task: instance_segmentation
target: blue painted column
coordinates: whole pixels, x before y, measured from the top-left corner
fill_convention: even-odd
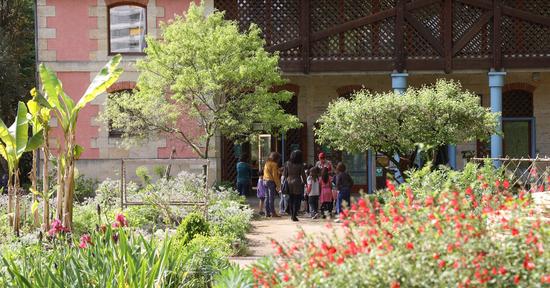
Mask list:
[[[490,100],[491,112],[498,113],[502,113],[502,88],[504,84],[506,72],[498,72],[492,71],[488,73],[489,78],[490,96]],[[491,143],[491,158],[501,158],[503,155],[503,144],[502,137],[497,134],[493,134],[490,141]],[[502,132],[502,118],[499,114],[497,128],[497,132]],[[494,165],[497,167],[500,167],[501,163],[500,161],[494,161]]]
[[[367,177],[368,189],[367,193],[370,194],[374,193],[376,189],[376,171],[375,156],[372,150],[368,150],[367,155]]]
[[[400,95],[404,94],[407,88],[407,79],[409,75],[408,73],[393,73],[391,74],[392,82],[392,88],[395,94],[400,94]],[[395,175],[396,179],[399,183],[403,183],[404,181],[403,177],[401,176],[399,172],[398,171]],[[399,162],[400,160],[399,156],[395,154],[394,158]]]
[[[457,151],[456,149],[456,145],[452,144],[451,144],[449,145],[448,146],[448,163],[451,168],[451,169],[456,170],[457,168],[457,159],[456,155]]]

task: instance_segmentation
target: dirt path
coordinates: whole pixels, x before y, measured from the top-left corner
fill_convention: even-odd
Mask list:
[[[230,260],[242,266],[249,265],[264,256],[272,255],[275,251],[270,240],[274,239],[281,243],[285,243],[293,239],[302,228],[307,235],[318,235],[322,237],[323,233],[331,233],[331,230],[325,226],[329,223],[337,229],[341,224],[336,224],[331,220],[325,219],[312,219],[306,215],[299,215],[299,222],[292,222],[287,215],[279,218],[267,218],[259,216],[252,223],[252,229],[247,235],[249,245],[248,250],[248,255],[243,257],[234,257]],[[248,200],[254,209],[257,205],[253,199]]]

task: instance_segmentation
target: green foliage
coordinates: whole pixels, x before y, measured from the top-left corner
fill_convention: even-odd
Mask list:
[[[16,116],[14,108],[19,101],[25,101],[30,98],[28,92],[35,84],[34,72],[35,74],[34,19],[33,7],[34,1],[28,0],[11,0],[7,1],[0,1],[0,118],[6,122],[11,122]]]
[[[192,240],[199,235],[209,235],[210,231],[209,223],[207,221],[202,215],[196,212],[188,214],[183,220],[178,227],[176,233],[176,240],[179,245],[184,246],[188,244]]]
[[[153,172],[159,179],[165,177],[166,167],[159,165],[157,165],[153,167]]]
[[[95,197],[95,193],[97,185],[98,185],[98,181],[91,178],[89,178],[83,175],[77,175],[79,176],[75,178],[75,192],[74,199],[75,201],[80,203],[85,201],[86,199]]]
[[[221,272],[219,275],[215,276],[213,288],[225,288],[229,287],[250,288],[254,287],[254,281],[251,271],[247,270],[240,269],[240,267],[235,265]]]
[[[199,288],[204,287],[208,287],[213,280],[214,276],[218,274],[229,267],[228,255],[230,255],[230,247],[225,239],[215,236],[195,235],[197,236],[187,244],[182,252],[182,257],[186,270],[188,273],[182,282],[185,283],[185,287],[195,287]]]
[[[23,247],[21,256],[17,258],[13,257],[3,256],[3,265],[6,269],[0,271],[3,287],[180,287],[178,281],[182,275],[186,275],[185,268],[177,253],[170,252],[171,240],[168,239],[158,244],[158,239],[153,238],[146,240],[143,236],[130,233],[122,229],[112,230],[108,226],[105,232],[95,232],[91,234],[90,242],[83,248],[78,247],[83,244],[76,242],[72,246],[62,241],[54,245],[53,250],[40,253],[33,253],[27,248]]]
[[[140,166],[138,167],[137,167],[135,172],[137,177],[138,176],[141,179],[144,185],[146,186],[151,184],[151,178],[149,174],[148,168],[145,166]]]
[[[397,95],[393,93],[373,93],[364,90],[356,93],[350,101],[342,98],[330,104],[326,112],[318,121],[320,127],[314,130],[320,144],[327,145],[339,150],[351,152],[365,152],[370,149],[384,154],[393,160],[393,156],[397,154],[404,158],[409,159],[409,166],[419,150],[430,152],[444,144],[458,144],[478,139],[485,139],[495,132],[497,121],[496,114],[479,105],[479,97],[472,92],[464,91],[458,82],[442,80],[438,80],[435,85],[418,88],[410,88],[402,95]]]
[[[141,140],[153,137],[160,133],[169,134],[188,145],[202,158],[207,158],[211,139],[218,133],[234,140],[242,141],[256,133],[252,127],[254,123],[261,123],[265,132],[274,134],[301,126],[296,116],[286,114],[279,103],[289,101],[292,95],[289,91],[271,92],[272,86],[283,84],[278,65],[279,56],[270,54],[264,50],[265,41],[261,38],[261,32],[255,24],[241,33],[237,22],[225,20],[222,12],[209,13],[207,17],[203,6],[197,6],[192,3],[185,17],[177,17],[168,24],[163,24],[160,38],[147,38],[146,57],[136,63],[139,73],[138,88],[131,94],[124,94],[108,101],[106,110],[101,117],[116,129],[122,131],[125,139]],[[181,118],[195,124],[191,129],[186,129],[177,123]]]

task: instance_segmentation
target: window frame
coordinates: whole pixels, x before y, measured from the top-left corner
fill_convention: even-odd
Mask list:
[[[107,39],[108,51],[108,55],[111,56],[119,54],[124,55],[137,56],[141,56],[145,55],[145,52],[112,52],[111,47],[111,26],[110,28],[111,23],[110,10],[117,7],[122,6],[129,6],[127,5],[135,6],[139,6],[145,10],[145,37],[148,33],[148,24],[147,9],[147,5],[142,4],[137,2],[125,1],[123,2],[118,2],[107,6],[107,29],[108,35]]]

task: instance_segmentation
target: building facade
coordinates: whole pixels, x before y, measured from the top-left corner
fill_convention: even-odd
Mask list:
[[[305,126],[280,137],[262,135],[257,143],[237,146],[223,139],[217,140],[214,171],[219,179],[232,181],[235,176],[234,168],[238,155],[248,151],[259,164],[266,151],[277,150],[287,157],[291,150],[299,148],[306,152],[308,162],[313,164],[318,153],[323,150],[335,161],[343,161],[349,167],[357,183],[372,189],[378,177],[373,154],[352,155],[316,145],[313,130],[316,121],[333,99],[346,96],[361,88],[377,91],[401,91],[408,87],[433,83],[440,78],[459,80],[465,88],[480,95],[480,103],[502,114],[503,138],[495,134],[489,143],[465,143],[449,147],[448,160],[452,166],[460,168],[467,157],[478,155],[529,157],[550,155],[550,65],[550,2],[543,0],[315,0],[266,0],[256,1],[234,0],[206,1],[208,10],[216,9],[226,11],[226,18],[238,21],[243,30],[253,22],[262,29],[267,49],[279,52],[280,66],[289,83],[276,89],[287,89],[296,96],[284,109],[299,116]],[[116,51],[126,54],[124,65],[127,71],[109,92],[131,88],[137,76],[131,62],[140,57],[143,35],[158,35],[159,23],[185,11],[189,1],[163,0],[118,1],[98,0],[77,1],[61,0],[39,1],[39,61],[45,62],[59,73],[70,95],[79,95],[102,64]],[[109,137],[109,127],[100,127],[95,118],[106,100],[107,94],[84,111],[79,124],[85,132],[80,134],[79,143],[86,147],[84,159],[101,159],[88,163],[109,163],[121,158],[167,158],[176,145],[176,158],[194,158],[189,149],[169,139],[160,139],[138,148],[122,149],[116,146],[116,137]]]

